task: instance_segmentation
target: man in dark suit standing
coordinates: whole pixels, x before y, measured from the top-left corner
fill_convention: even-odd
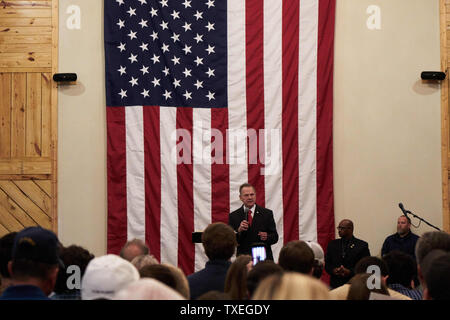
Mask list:
[[[362,258],[370,255],[368,243],[353,236],[353,222],[347,219],[340,222],[337,228],[340,239],[333,240],[328,245],[325,260],[325,268],[330,277],[330,285],[332,288],[336,288],[348,282],[354,275],[354,268],[357,262]]]
[[[251,248],[254,243],[264,243],[265,247],[266,247],[267,259],[273,260],[271,245],[275,244],[278,240],[278,236],[272,210],[261,207],[256,204],[256,192],[254,187],[250,184],[247,183],[240,186],[239,190],[240,194],[239,197],[243,204],[244,205],[230,214],[228,223],[237,233],[238,248],[237,249],[237,255],[244,254],[251,254]]]

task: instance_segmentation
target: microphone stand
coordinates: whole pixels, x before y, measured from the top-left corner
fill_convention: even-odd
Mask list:
[[[408,210],[405,210],[405,212],[410,214],[415,218],[419,219],[421,221],[425,222],[426,224],[439,231],[442,231],[439,228],[431,224],[424,219]]]

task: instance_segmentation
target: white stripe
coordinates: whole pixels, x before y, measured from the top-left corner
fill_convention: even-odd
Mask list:
[[[143,110],[142,106],[131,106],[125,108],[126,130],[126,170],[127,192],[127,236],[128,240],[136,238],[145,240],[145,170],[143,128]]]
[[[173,159],[173,151],[176,146],[176,108],[172,107],[160,107],[160,115],[161,159],[166,159],[161,162],[161,263],[168,263],[177,266],[178,250],[178,207],[177,178],[177,170],[176,159]]]
[[[230,210],[233,211],[241,205],[239,198],[239,186],[248,180],[246,130],[247,126],[246,107],[246,93],[245,26],[245,1],[239,0],[229,0],[227,8],[228,44],[228,119],[228,131],[235,139],[235,144],[240,148],[235,154],[237,158],[230,159],[230,153],[234,151],[229,149],[231,137],[227,137],[227,160],[229,164],[230,198]]]
[[[317,81],[317,49],[318,27],[318,0],[300,0],[299,55],[299,155],[299,202],[300,206],[299,219],[299,239],[305,240],[317,241],[317,210],[316,201],[317,197],[316,168],[316,152],[317,148],[316,129]]]
[[[203,231],[211,222],[212,181],[211,170],[211,109],[207,108],[193,108],[193,158],[194,162],[193,169],[193,186],[194,222],[194,231]],[[203,269],[208,259],[204,252],[204,248],[200,242],[195,245],[195,271]]]
[[[278,262],[278,256],[283,244],[283,203],[282,182],[282,146],[281,142],[282,132],[282,1],[265,0],[264,5],[264,94],[265,101],[264,104],[265,116],[265,173],[266,207],[273,210],[276,225],[279,236],[279,241],[271,247],[274,255],[274,260]]]

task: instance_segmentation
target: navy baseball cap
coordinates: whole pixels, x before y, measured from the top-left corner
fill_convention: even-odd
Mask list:
[[[59,258],[59,251],[60,243],[55,233],[41,227],[28,227],[19,232],[15,238],[12,253],[12,260],[29,260],[31,261],[49,264],[56,264],[63,265],[61,260]]]

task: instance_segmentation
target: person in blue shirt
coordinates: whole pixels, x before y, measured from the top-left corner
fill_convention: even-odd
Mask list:
[[[384,242],[382,248],[381,255],[383,256],[392,251],[395,250],[403,252],[411,256],[415,261],[415,247],[419,236],[411,232],[411,221],[409,217],[403,215],[398,218],[397,223],[397,232],[387,237]]]

